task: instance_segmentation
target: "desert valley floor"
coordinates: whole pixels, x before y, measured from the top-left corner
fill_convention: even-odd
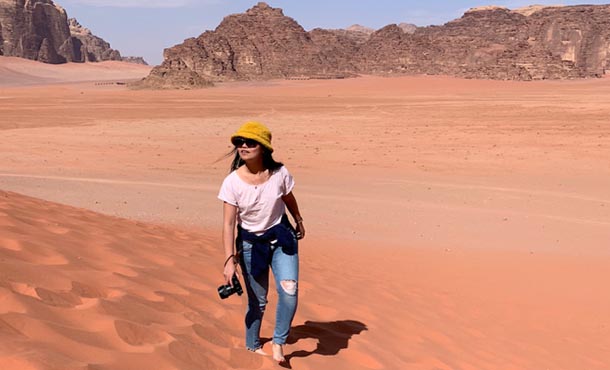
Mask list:
[[[276,156],[292,173],[308,236],[301,243],[300,305],[287,354],[293,369],[609,369],[610,346],[610,140],[610,79],[523,82],[467,80],[439,76],[361,77],[352,79],[226,83],[207,90],[137,91],[112,83],[144,76],[149,69],[117,63],[43,68],[5,57],[0,72],[0,369],[253,369],[278,367],[268,358],[252,355],[243,349],[242,326],[245,296],[219,301],[215,288],[222,282],[221,204],[215,197],[229,166],[230,134],[245,120],[257,119],[271,127]],[[271,335],[274,302],[272,298],[262,336]]]

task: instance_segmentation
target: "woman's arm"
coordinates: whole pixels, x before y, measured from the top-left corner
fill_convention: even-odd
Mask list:
[[[296,223],[297,239],[302,239],[305,235],[305,229],[303,225],[303,219],[301,215],[299,210],[297,201],[293,193],[291,192],[281,198],[283,200]]]
[[[235,230],[237,207],[223,201],[223,226],[222,237],[226,263],[225,264],[223,273],[227,284],[232,284],[231,278],[236,272],[236,266],[237,260],[235,257]]]

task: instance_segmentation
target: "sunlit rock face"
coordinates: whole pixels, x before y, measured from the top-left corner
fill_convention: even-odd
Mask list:
[[[84,27],[74,18],[68,19],[69,27],[75,48],[75,55],[78,59],[78,61],[87,62],[95,62],[111,60],[121,61],[122,59],[120,52],[111,48],[109,43],[93,34],[90,30]]]
[[[198,37],[187,39],[181,44],[165,50],[163,63],[150,73],[157,79],[169,78],[206,81],[256,80],[302,76],[306,78],[333,77],[341,78],[358,74],[424,74],[447,75],[470,78],[522,80],[582,78],[603,76],[609,68],[610,18],[610,5],[557,7],[531,6],[514,10],[493,6],[471,9],[460,18],[440,26],[417,27],[408,24],[388,25],[376,31],[355,25],[344,30],[315,29],[307,32],[295,20],[284,15],[281,9],[273,8],[264,3],[260,3],[244,13],[227,16],[214,31],[206,31]]]

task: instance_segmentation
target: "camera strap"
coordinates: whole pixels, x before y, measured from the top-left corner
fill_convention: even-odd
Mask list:
[[[224,264],[224,266],[226,266],[228,262],[232,259],[233,259],[234,264],[237,264],[237,262],[239,258],[239,252],[235,253],[237,254],[233,254],[229,256],[226,260]]]

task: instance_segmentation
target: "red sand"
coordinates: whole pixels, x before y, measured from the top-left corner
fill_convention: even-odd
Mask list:
[[[131,91],[119,86],[98,86],[93,83],[50,85],[38,79],[36,86],[0,88],[0,128],[3,140],[0,155],[0,188],[48,200],[44,201],[0,191],[0,369],[252,369],[277,367],[270,360],[244,352],[241,326],[245,297],[219,301],[215,289],[221,280],[220,205],[215,196],[229,161],[214,162],[229,150],[227,136],[246,119],[259,119],[272,127],[277,156],[293,172],[308,234],[302,245],[301,299],[292,344],[285,350],[294,369],[607,369],[610,344],[610,297],[606,284],[610,276],[610,126],[610,79],[528,83],[462,80],[444,77],[361,78],[337,81],[276,81],[264,83],[235,83],[200,91]],[[273,312],[270,308],[262,336],[271,335]]]

